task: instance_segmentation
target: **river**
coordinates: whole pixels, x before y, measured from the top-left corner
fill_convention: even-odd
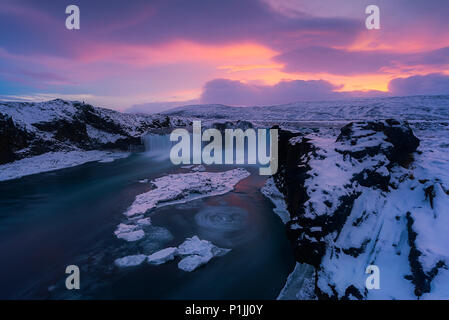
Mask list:
[[[139,183],[143,179],[152,179],[171,173],[186,172],[152,153],[141,153],[109,163],[94,162],[71,168],[29,176],[16,180],[0,182],[0,298],[5,299],[276,299],[294,266],[294,260],[289,242],[285,234],[285,228],[279,217],[272,212],[272,203],[259,192],[266,178],[259,175],[256,167],[246,167],[252,174],[236,186],[235,190],[226,194],[160,208],[151,212],[152,226],[150,236],[143,241],[131,243],[116,238],[113,233],[118,224],[124,220],[123,213],[138,194],[148,191],[151,186],[147,183]],[[204,266],[190,273],[178,269],[176,260],[160,266],[143,265],[124,269],[117,268],[113,261],[122,256],[143,252],[150,253],[168,246],[177,246],[193,234],[210,241],[218,246],[233,249],[226,256],[215,258]],[[65,267],[74,264],[81,269],[81,290],[67,290],[65,286]],[[208,171],[230,170],[230,166],[211,166]]]

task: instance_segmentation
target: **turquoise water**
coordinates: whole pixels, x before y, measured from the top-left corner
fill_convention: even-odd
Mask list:
[[[164,207],[151,212],[152,224],[148,238],[133,244],[115,238],[113,232],[118,224],[124,221],[123,213],[138,194],[149,190],[149,185],[138,182],[142,179],[151,179],[181,170],[169,162],[139,154],[135,154],[126,159],[117,160],[111,163],[90,163],[77,167],[25,177],[19,180],[0,182],[0,298],[67,299],[276,299],[294,265],[291,249],[281,221],[272,211],[271,203],[259,191],[266,179],[258,175],[256,168],[248,168],[252,173],[250,177],[240,182],[234,191],[221,196],[205,198],[187,203]],[[157,267],[144,264],[138,267],[119,269],[112,263],[115,259],[129,254],[148,253],[170,246],[176,246],[195,234],[219,246],[233,249],[225,256],[216,258],[204,266],[191,273],[178,270],[176,260]],[[65,267],[71,263],[81,268],[81,290],[69,290],[65,288]],[[228,170],[232,167],[207,168],[213,170]]]

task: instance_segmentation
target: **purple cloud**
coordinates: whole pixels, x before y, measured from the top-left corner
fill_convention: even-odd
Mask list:
[[[449,65],[449,47],[439,49],[420,53],[394,53],[382,51],[351,51],[322,47],[307,47],[294,50],[277,56],[275,60],[285,64],[285,71],[290,72],[324,72],[333,74],[346,75],[376,73],[383,72],[382,68],[397,67],[399,61],[402,66],[406,67],[422,65],[436,65],[445,66]]]
[[[222,104],[243,106],[260,105],[270,105],[283,104],[296,101],[326,100],[340,97],[339,93],[334,92],[338,87],[324,80],[314,80],[306,81],[302,80],[282,81],[277,84],[272,86],[266,85],[258,85],[246,84],[238,81],[223,79],[217,79],[207,82],[200,99],[201,103],[208,104],[218,103]]]
[[[131,2],[78,0],[76,4],[81,8],[81,29],[76,32],[65,31],[65,3],[51,0],[3,0],[0,11],[0,47],[6,47],[8,51],[16,53],[43,53],[70,57],[83,50],[88,50],[89,44],[106,43],[138,44],[145,45],[159,44],[181,39],[204,44],[227,44],[245,41],[261,43],[274,49],[282,51],[294,49],[299,45],[343,45],[351,43],[359,32],[360,21],[351,18],[330,18],[314,17],[304,14],[298,14],[293,17],[283,15],[262,0],[228,0],[224,1],[184,0],[136,0]],[[9,31],[14,28],[14,35]]]
[[[411,95],[434,95],[449,94],[449,76],[441,74],[431,74],[422,76],[419,75],[406,78],[400,78],[390,81],[389,86],[389,91],[394,95],[402,96]]]

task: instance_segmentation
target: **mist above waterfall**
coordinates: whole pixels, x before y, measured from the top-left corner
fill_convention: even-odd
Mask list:
[[[177,142],[170,141],[170,135],[168,134],[158,135],[160,134],[149,134],[142,137],[142,141],[144,145],[145,149],[145,153],[149,156],[159,160],[164,160],[169,159],[170,151],[171,147]]]

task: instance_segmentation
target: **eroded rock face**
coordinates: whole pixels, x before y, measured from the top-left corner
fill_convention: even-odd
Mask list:
[[[0,156],[0,165],[12,161],[53,151],[90,150],[121,150],[125,151],[142,149],[141,136],[150,130],[157,130],[174,126],[182,126],[188,124],[179,119],[172,120],[166,116],[158,115],[143,115],[125,114],[110,110],[99,108],[80,102],[71,102],[58,99],[52,101],[37,103],[26,103],[12,102],[0,103],[0,145],[2,152]]]
[[[375,156],[376,154],[383,153],[393,165],[398,164],[405,167],[411,161],[410,156],[416,150],[419,145],[419,139],[413,133],[411,128],[405,123],[392,119],[388,119],[384,121],[362,122],[356,123],[352,122],[342,128],[337,140],[346,146],[340,152],[345,155],[348,155],[357,159],[362,159],[367,156]]]
[[[357,122],[344,126],[337,138],[315,134],[304,135],[281,131],[279,149],[279,171],[274,177],[275,185],[284,196],[291,219],[287,224],[287,234],[293,245],[297,262],[313,265],[315,269],[315,294],[320,299],[413,298],[431,292],[431,283],[443,269],[447,269],[449,252],[446,256],[442,253],[445,249],[430,247],[426,231],[429,225],[439,225],[443,223],[440,209],[449,204],[446,189],[438,179],[418,179],[415,175],[426,174],[417,169],[413,162],[419,142],[407,123],[394,120]],[[383,291],[368,291],[365,287],[365,268],[370,264],[378,265],[385,273],[392,268],[394,276],[383,282]],[[444,232],[440,233],[432,243],[439,243]],[[437,182],[439,192],[430,192]],[[434,203],[437,197],[440,204]]]
[[[11,117],[5,114],[0,113],[0,164],[8,163],[17,159],[18,157],[16,154],[17,151],[27,148],[29,145],[29,141],[31,138],[30,134],[25,130],[18,128],[14,123]]]

